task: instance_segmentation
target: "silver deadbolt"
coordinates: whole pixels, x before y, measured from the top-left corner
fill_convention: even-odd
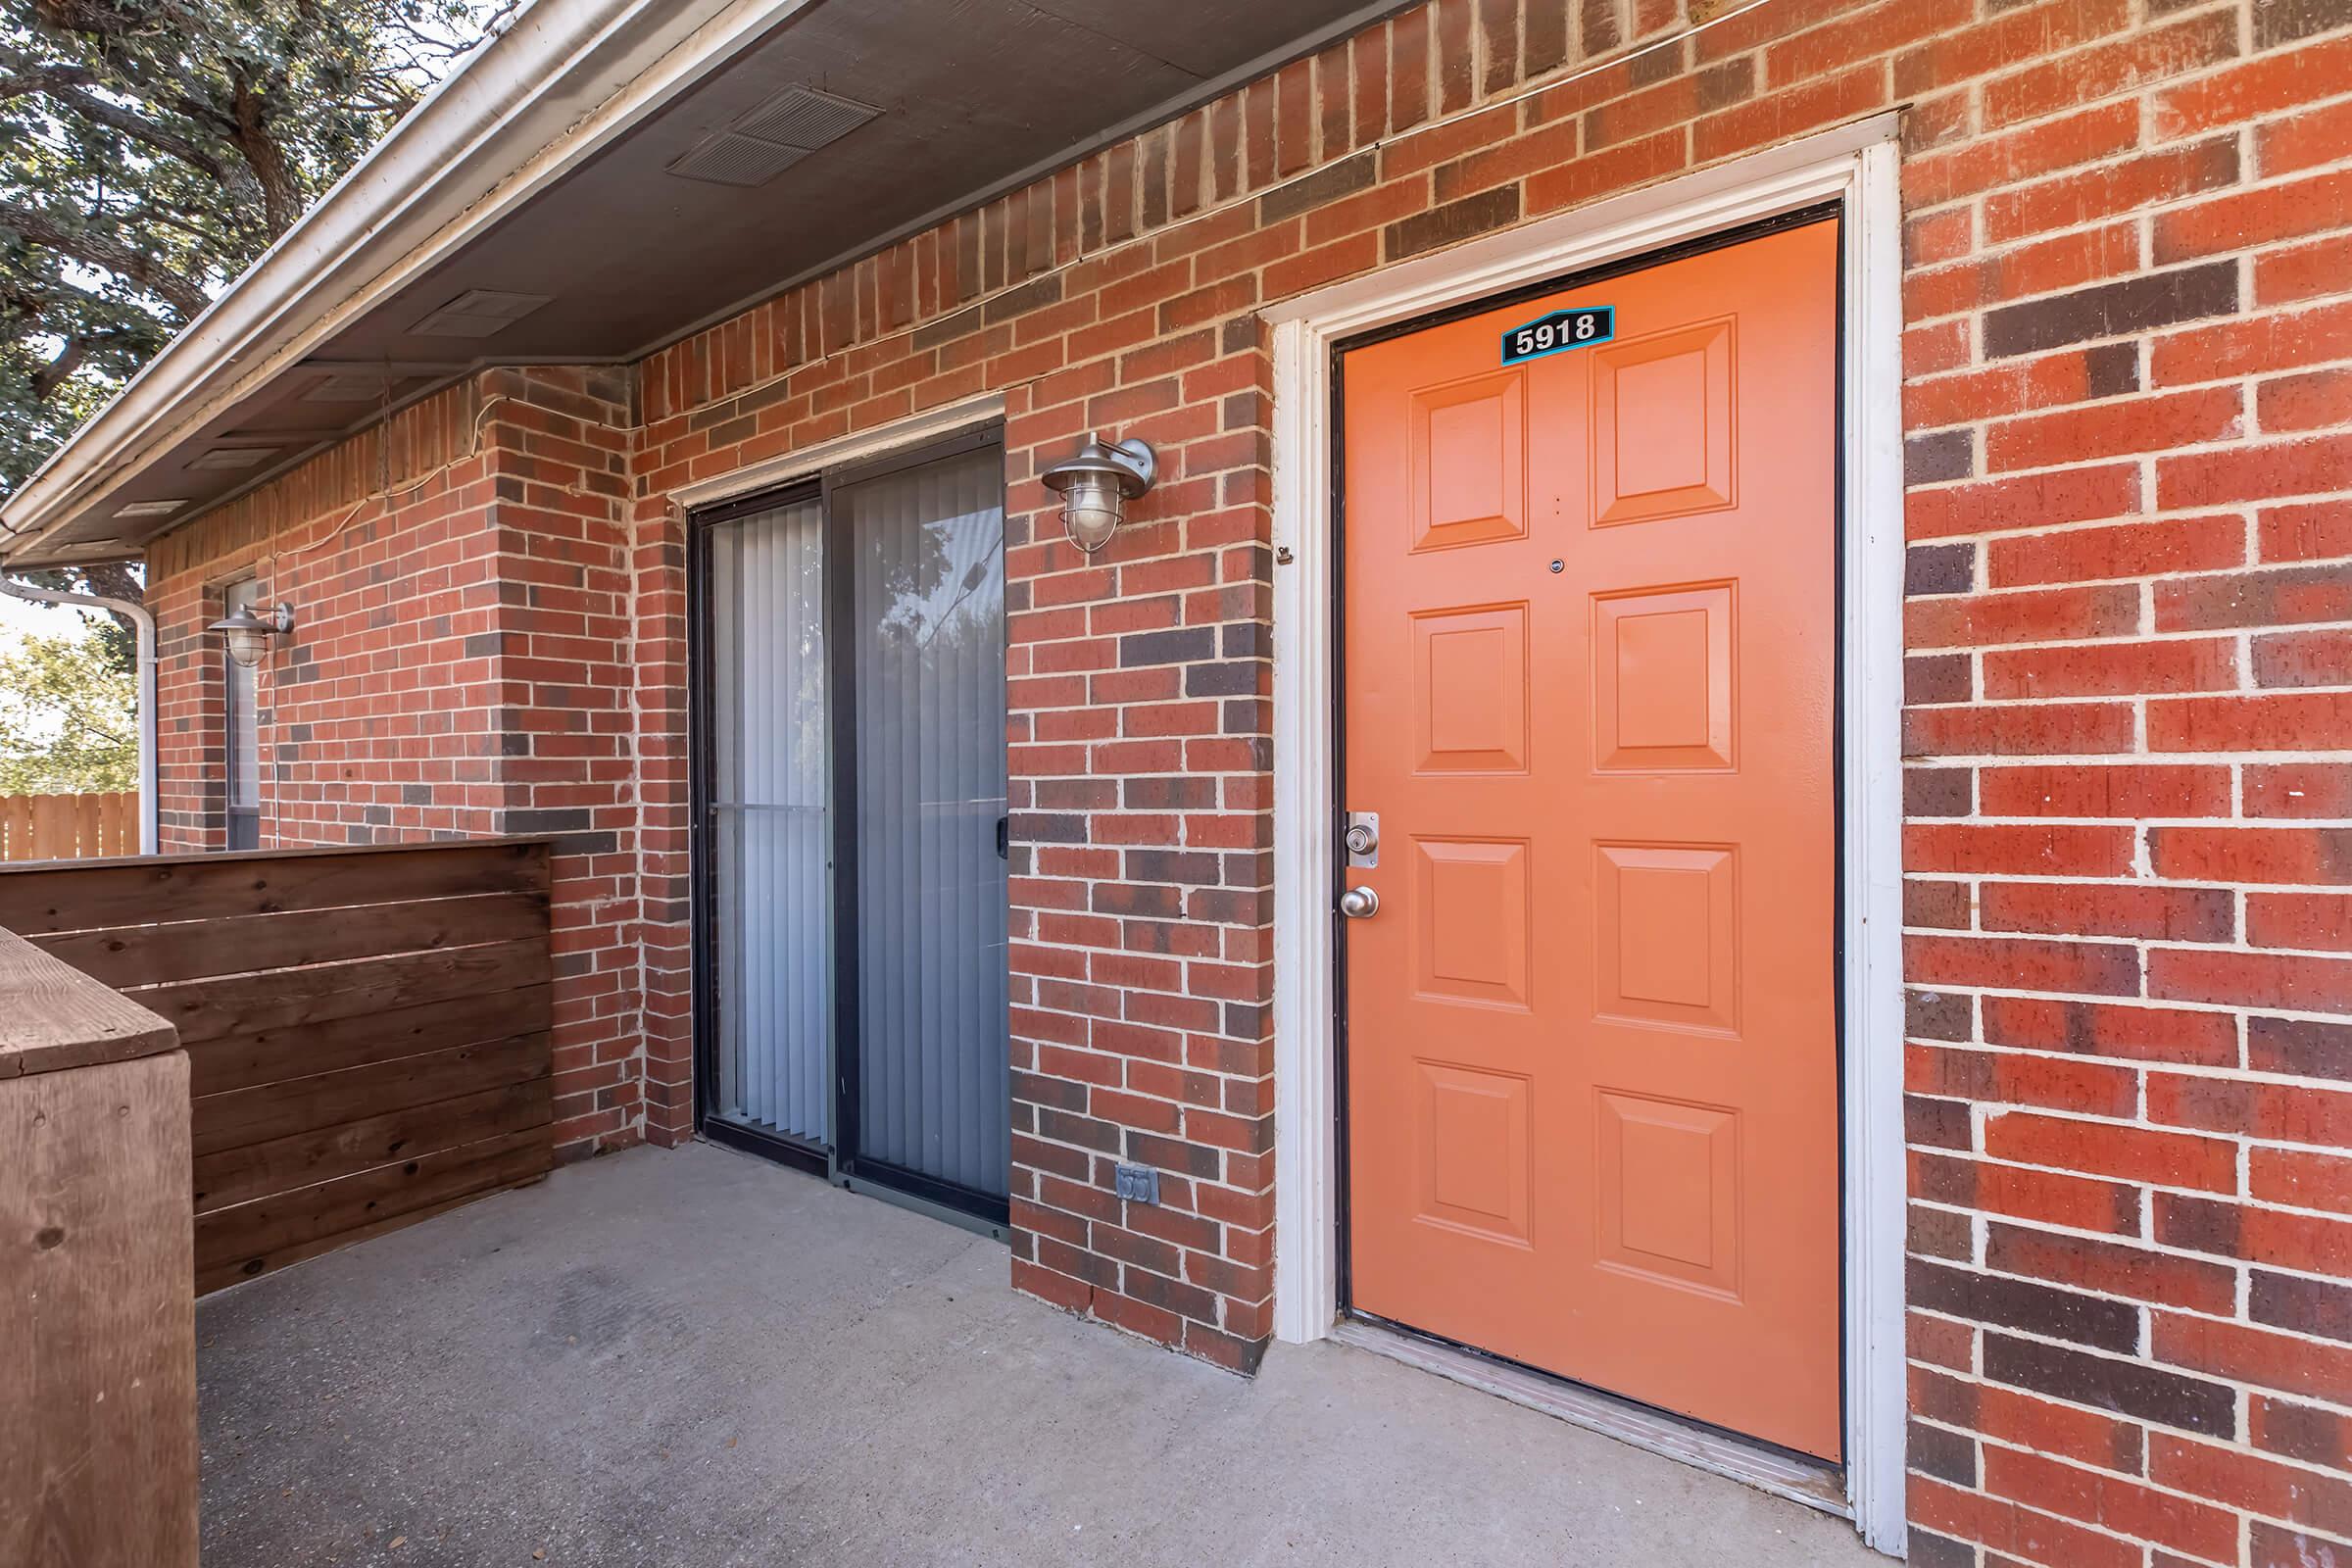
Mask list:
[[[1350,867],[1377,868],[1379,861],[1380,830],[1379,813],[1367,811],[1350,811],[1343,839]]]
[[[1349,919],[1367,919],[1377,913],[1380,904],[1379,896],[1373,888],[1359,885],[1347,890],[1339,898],[1338,906],[1341,913]]]

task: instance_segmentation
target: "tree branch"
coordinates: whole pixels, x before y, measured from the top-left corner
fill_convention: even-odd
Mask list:
[[[192,142],[151,122],[135,113],[70,86],[52,85],[40,89],[49,97],[89,121],[119,130],[156,151],[180,160],[217,180],[226,182],[232,177],[226,165]]]
[[[65,338],[57,355],[35,372],[30,383],[36,401],[46,402],[59,386],[68,381],[86,357],[90,344],[83,335],[74,334]]]
[[[34,373],[31,379],[31,389],[36,400],[44,402],[73,376],[94,349],[135,338],[137,334],[130,329],[118,327],[70,334],[65,337],[57,354]]]
[[[162,263],[105,235],[73,229],[37,211],[0,199],[0,228],[12,229],[28,242],[46,247],[77,261],[117,274],[167,301],[184,318],[192,318],[209,304],[209,296],[199,284]]]
[[[268,228],[272,237],[283,234],[301,215],[305,201],[291,167],[271,130],[265,97],[239,76],[233,101],[234,127],[228,134],[261,185]]]
[[[25,66],[21,61],[11,60],[6,74],[0,74],[0,99],[12,99],[29,94],[92,86],[96,80],[95,74],[84,68],[66,66]]]

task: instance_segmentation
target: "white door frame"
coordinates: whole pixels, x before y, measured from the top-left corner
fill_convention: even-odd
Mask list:
[[[1638,192],[1607,199],[1265,308],[1274,328],[1274,593],[1276,1335],[1289,1343],[1324,1338],[1337,1318],[1335,977],[1330,897],[1336,885],[1331,427],[1333,344],[1365,331],[1830,200],[1842,203],[1842,679],[1843,1014],[1845,1474],[1856,1525],[1873,1547],[1903,1551],[1905,1390],[1903,1337],[1904,1156],[1901,1093],[1900,780],[1902,526],[1899,208],[1895,116],[1883,115]]]

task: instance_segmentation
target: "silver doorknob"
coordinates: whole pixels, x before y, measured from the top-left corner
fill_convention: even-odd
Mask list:
[[[1341,914],[1352,919],[1366,919],[1377,913],[1380,904],[1378,893],[1369,886],[1356,886],[1347,890],[1339,897],[1338,906]]]

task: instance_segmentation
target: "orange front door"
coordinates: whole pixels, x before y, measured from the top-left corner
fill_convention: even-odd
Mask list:
[[[1356,1309],[1833,1460],[1841,1450],[1835,801],[1837,225],[1827,221],[1788,229],[1353,350],[1344,356],[1345,807],[1379,816],[1378,863],[1343,872],[1379,896],[1377,912],[1346,923],[1350,1282]]]

